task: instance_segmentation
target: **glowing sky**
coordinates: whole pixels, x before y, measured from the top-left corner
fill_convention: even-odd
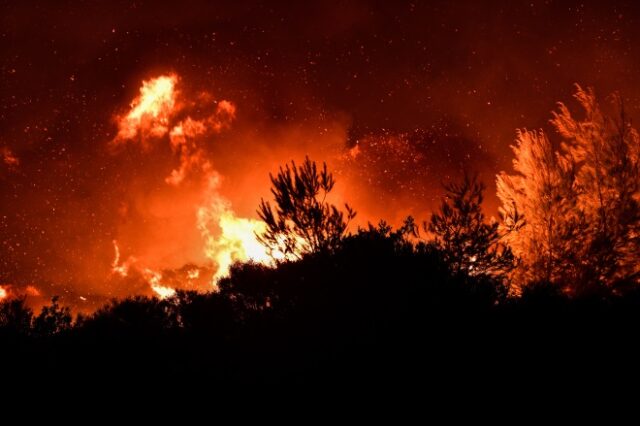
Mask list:
[[[634,81],[640,70],[640,14],[635,2],[573,2],[565,1],[489,2],[467,1],[402,2],[380,1],[264,2],[182,2],[171,5],[153,1],[59,2],[37,5],[30,2],[2,2],[0,12],[0,283],[24,289],[30,286],[45,295],[61,294],[69,300],[110,297],[149,291],[148,285],[113,279],[114,241],[120,243],[122,262],[133,256],[149,268],[167,269],[163,280],[194,274],[192,264],[205,265],[202,230],[192,224],[211,193],[204,189],[213,172],[220,179],[214,195],[225,200],[225,213],[252,220],[260,197],[268,197],[268,175],[277,165],[308,154],[331,165],[337,176],[336,200],[348,200],[359,212],[360,220],[397,219],[409,213],[424,219],[442,191],[439,183],[468,169],[477,170],[489,186],[488,209],[495,205],[493,183],[495,172],[509,167],[515,127],[546,127],[556,100],[570,101],[574,82],[594,87],[603,95],[620,89],[632,116],[639,116],[640,88]],[[156,89],[164,93],[153,105],[133,104],[146,83],[159,76],[167,76]],[[140,133],[141,120],[153,125]],[[149,106],[157,115],[141,114]]]

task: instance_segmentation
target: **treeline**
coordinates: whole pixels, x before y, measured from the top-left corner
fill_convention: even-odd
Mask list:
[[[596,105],[592,92],[579,90],[577,97],[587,111],[584,120],[574,120],[563,106],[553,121],[564,140],[556,151],[543,133],[521,131],[515,148],[514,174],[499,174],[498,191],[504,207],[502,220],[486,220],[482,210],[484,185],[471,175],[447,186],[441,207],[422,224],[409,217],[397,230],[383,222],[350,233],[347,226],[357,213],[347,205],[343,210],[327,201],[335,182],[331,172],[308,159],[299,166],[292,162],[271,177],[273,201],[262,201],[258,212],[267,229],[259,238],[277,261],[275,266],[238,262],[218,284],[219,291],[204,294],[180,291],[165,300],[143,297],[115,300],[92,314],[72,320],[69,310],[58,305],[56,299],[36,317],[20,298],[0,303],[0,337],[6,349],[1,354],[6,365],[29,366],[21,374],[50,377],[60,374],[78,378],[87,370],[105,380],[133,376],[140,380],[212,380],[229,385],[321,383],[328,386],[346,382],[362,386],[419,381],[429,376],[430,383],[444,386],[453,379],[533,379],[536,374],[569,374],[575,366],[618,368],[637,355],[634,336],[640,324],[640,292],[637,285],[638,179],[638,136],[631,127],[618,100],[620,120],[609,119]]]

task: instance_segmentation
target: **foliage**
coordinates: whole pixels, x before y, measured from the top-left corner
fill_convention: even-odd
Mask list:
[[[59,297],[52,297],[51,305],[43,307],[39,315],[34,318],[33,325],[34,332],[38,335],[44,336],[56,334],[70,329],[72,325],[72,317],[70,308],[61,306],[58,304]]]
[[[280,169],[276,176],[270,175],[275,206],[275,210],[269,202],[262,200],[258,210],[258,215],[265,222],[266,230],[257,237],[272,254],[279,253],[287,258],[296,258],[304,254],[336,249],[345,235],[349,221],[355,217],[355,211],[345,204],[346,215],[335,206],[326,201],[327,196],[334,187],[335,182],[332,174],[327,171],[325,163],[319,171],[315,162],[306,157],[300,168],[294,162]]]
[[[616,94],[612,98],[612,110],[609,114],[601,108],[592,89],[583,89],[578,85],[575,97],[584,111],[584,116],[580,119],[575,118],[564,104],[560,104],[559,111],[555,113],[552,122],[563,138],[563,150],[578,166],[574,184],[577,200],[577,208],[584,216],[587,223],[586,254],[588,270],[580,279],[583,285],[593,281],[599,281],[610,286],[620,280],[636,280],[640,271],[637,259],[640,242],[640,151],[640,138],[626,115],[622,98]]]
[[[569,282],[574,279],[574,268],[580,255],[583,220],[576,206],[577,201],[573,187],[574,175],[574,164],[565,157],[554,151],[550,141],[542,131],[525,131],[518,131],[516,145],[512,146],[515,156],[513,163],[515,173],[510,175],[503,172],[497,176],[497,194],[502,203],[500,210],[503,220],[501,231],[505,236],[505,240],[519,261],[519,266],[512,277],[513,283],[516,287],[521,287],[532,281],[543,281],[559,283]]]
[[[498,221],[486,222],[482,209],[484,185],[477,180],[477,176],[469,177],[466,173],[462,183],[450,183],[445,185],[447,196],[443,200],[439,211],[432,214],[429,224],[424,222],[424,228],[433,235],[432,243],[443,253],[445,260],[456,273],[464,272],[473,275],[489,275],[497,277],[502,277],[511,270],[513,263],[513,256],[509,247],[501,242],[501,236],[498,230],[499,225]]]
[[[20,297],[2,301],[0,304],[0,330],[11,333],[18,334],[29,334],[31,330],[31,326],[33,319],[33,311],[26,304],[26,297]]]
[[[584,90],[578,86],[575,97],[584,110],[584,117],[576,120],[564,104],[560,105],[551,122],[562,138],[559,150],[555,150],[544,132],[519,131],[514,151],[514,174],[500,173],[497,179],[498,196],[502,202],[503,226],[507,241],[521,262],[513,281],[518,285],[540,281],[566,286],[571,292],[599,293],[598,286],[614,287],[620,282],[637,282],[640,271],[637,260],[640,237],[640,138],[626,116],[621,98],[614,95],[613,113],[607,113],[599,106],[592,89]]]

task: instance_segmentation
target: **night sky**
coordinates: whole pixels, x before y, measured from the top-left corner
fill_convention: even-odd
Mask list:
[[[385,218],[395,223],[410,213],[422,221],[437,203],[443,181],[460,177],[464,170],[478,172],[488,187],[486,211],[495,215],[494,174],[510,167],[515,128],[547,128],[551,112],[559,100],[571,104],[574,83],[594,87],[601,97],[620,90],[630,115],[637,118],[640,107],[640,11],[635,2],[504,1],[414,2],[384,1],[258,2],[159,2],[1,1],[0,12],[0,285],[14,292],[27,292],[35,300],[58,294],[80,309],[87,309],[107,297],[149,292],[145,274],[118,280],[112,273],[115,241],[120,242],[121,258],[137,259],[139,269],[161,270],[164,279],[190,267],[216,269],[202,253],[202,231],[193,226],[195,207],[212,198],[195,178],[179,188],[168,188],[164,180],[178,161],[165,136],[113,148],[119,121],[140,93],[141,83],[162,75],[176,75],[181,106],[170,120],[207,116],[224,99],[236,107],[234,121],[219,131],[198,135],[198,152],[221,179],[215,191],[239,217],[253,218],[260,198],[269,196],[268,173],[292,159],[300,160],[307,154],[319,161],[327,161],[337,176],[336,201],[346,200],[358,210],[360,224]]]

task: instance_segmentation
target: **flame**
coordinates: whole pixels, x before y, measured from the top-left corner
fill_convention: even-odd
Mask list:
[[[256,234],[264,231],[264,223],[256,220],[236,217],[233,212],[227,211],[222,214],[219,219],[218,225],[220,229],[220,235],[213,240],[209,239],[205,248],[205,254],[217,264],[218,269],[213,278],[216,281],[224,277],[228,276],[230,266],[235,262],[252,261],[265,264],[271,264],[273,261],[265,249],[256,238]]]
[[[118,127],[118,132],[114,142],[120,142],[134,138],[140,134],[143,136],[161,136],[168,133],[169,119],[173,112],[176,104],[176,93],[175,86],[177,82],[177,75],[172,74],[168,75],[164,75],[143,82],[139,95],[130,104],[131,108],[129,112],[119,120]]]
[[[264,231],[265,224],[255,219],[238,217],[232,208],[230,201],[219,193],[221,179],[206,152],[200,144],[204,136],[218,133],[230,126],[236,116],[236,107],[232,102],[224,100],[211,104],[209,95],[196,99],[194,104],[179,101],[176,86],[179,76],[170,74],[143,81],[139,96],[132,101],[130,111],[119,120],[119,127],[115,142],[122,142],[139,136],[143,147],[147,138],[167,136],[173,153],[178,159],[178,164],[165,179],[165,183],[174,186],[179,186],[188,180],[192,184],[195,177],[202,179],[202,202],[195,206],[197,212],[194,222],[202,238],[204,256],[217,266],[212,285],[215,290],[218,279],[228,275],[230,266],[235,262],[252,260],[259,263],[270,264],[274,261],[257,239],[256,234]],[[163,274],[140,264],[136,258],[131,256],[123,263],[118,242],[114,240],[114,258],[111,264],[111,272],[125,278],[133,266],[161,299],[175,295],[175,289],[162,284]],[[186,281],[196,280],[201,272],[196,268],[187,272]],[[190,112],[198,113],[197,118],[191,117]],[[171,120],[179,116],[179,120]]]
[[[217,289],[217,280],[228,276],[231,265],[236,262],[252,261],[268,265],[272,265],[279,255],[270,256],[265,247],[258,240],[256,235],[265,231],[265,224],[261,221],[249,218],[238,217],[231,208],[231,203],[219,194],[218,189],[220,182],[220,178],[216,173],[212,173],[209,180],[207,202],[197,210],[197,225],[205,243],[204,248],[205,256],[214,262],[217,268],[212,280],[212,286]]]
[[[131,266],[137,260],[133,257],[129,257],[124,263],[120,264],[120,249],[117,240],[113,240],[114,251],[115,251],[114,259],[111,265],[112,269],[112,273],[120,275],[122,277],[128,276],[129,270]]]
[[[176,291],[172,288],[165,286],[161,285],[162,274],[147,268],[144,271],[145,279],[148,281],[151,288],[157,295],[160,299],[164,299],[175,295]]]
[[[172,149],[174,153],[178,153],[180,158],[180,164],[179,168],[172,170],[171,174],[165,179],[166,183],[176,186],[183,182],[186,177],[189,170],[200,166],[201,169],[207,170],[211,167],[209,162],[204,159],[204,155],[192,139],[207,132],[205,122],[188,118],[179,123],[170,131],[169,136]]]
[[[172,288],[159,285],[151,285],[152,290],[155,292],[160,299],[165,299],[173,296],[177,292]]]
[[[8,293],[6,289],[4,287],[0,286],[0,302],[8,297]]]

